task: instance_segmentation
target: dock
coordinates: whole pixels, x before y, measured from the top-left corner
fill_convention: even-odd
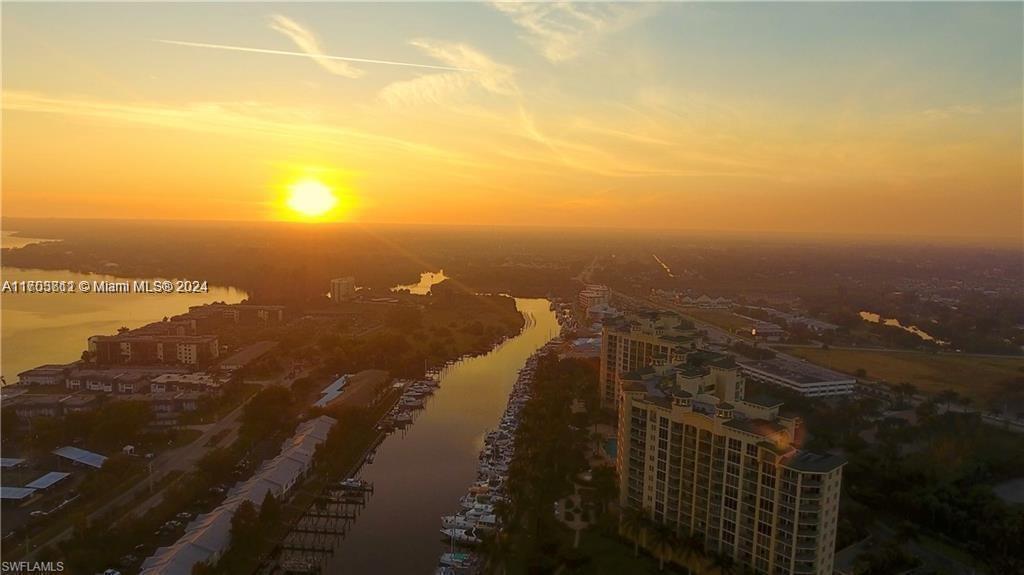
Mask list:
[[[262,575],[319,575],[325,573],[327,561],[332,557],[373,494],[373,485],[369,482],[347,479],[328,486],[311,504],[256,572]]]

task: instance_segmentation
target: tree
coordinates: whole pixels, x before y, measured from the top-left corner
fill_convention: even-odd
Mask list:
[[[713,553],[711,556],[711,562],[713,567],[717,569],[720,575],[735,575],[739,566],[738,565],[732,556],[724,553]]]
[[[254,505],[250,501],[246,500],[241,503],[232,517],[230,534],[232,547],[241,547],[245,543],[253,540],[259,535],[259,515]]]
[[[600,504],[602,513],[606,513],[609,503],[617,500],[618,492],[618,488],[614,469],[610,467],[601,467],[593,470],[591,484],[594,488],[594,492]]]
[[[659,560],[659,571],[663,570],[666,557],[672,558],[674,549],[678,542],[675,531],[666,525],[662,524],[657,524],[652,531],[649,543],[652,551]]]
[[[898,396],[898,403],[901,408],[905,408],[909,403],[909,402],[917,392],[917,387],[908,382],[902,382],[893,387]]]
[[[279,502],[272,492],[268,490],[260,506],[259,513],[259,523],[265,528],[272,526],[279,521],[281,514],[281,507]]]
[[[272,385],[262,389],[246,404],[241,417],[242,423],[240,434],[245,437],[251,439],[270,436],[285,428],[286,424],[292,421],[291,407],[293,402],[291,390],[281,386]]]
[[[634,557],[639,556],[639,548],[641,537],[647,523],[646,516],[643,511],[630,507],[623,510],[620,519],[620,528],[625,535],[633,540],[634,544]]]
[[[934,401],[929,400],[921,402],[916,408],[915,411],[919,421],[926,421],[937,415],[937,409]]]
[[[682,538],[679,547],[683,554],[683,560],[689,565],[690,561],[704,557],[704,541],[702,537],[694,532]]]
[[[4,407],[0,412],[0,437],[12,438],[17,431],[19,424],[19,419],[15,410],[13,407]]]
[[[943,389],[938,395],[938,401],[944,404],[946,413],[949,412],[951,404],[960,402],[960,394],[956,391],[952,389]]]

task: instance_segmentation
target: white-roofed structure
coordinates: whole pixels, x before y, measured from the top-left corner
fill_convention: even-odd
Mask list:
[[[318,407],[325,407],[335,400],[343,393],[344,389],[348,382],[349,376],[347,375],[343,375],[337,379],[321,391],[321,398],[313,404]]]
[[[61,472],[49,472],[26,485],[26,487],[38,490],[45,490],[68,477],[71,473]]]
[[[294,435],[283,443],[281,452],[274,458],[264,463],[249,480],[236,484],[229,492],[225,501],[211,512],[199,516],[186,526],[185,534],[171,546],[159,548],[154,555],[146,559],[142,564],[141,575],[190,575],[195,564],[202,562],[216,562],[229,545],[232,517],[242,502],[249,501],[259,507],[269,491],[279,498],[290,491],[312,468],[316,447],[325,441],[330,430],[338,421],[326,415],[300,423]]]
[[[77,463],[82,464],[99,469],[103,465],[107,458],[97,453],[70,446],[64,446],[53,451],[54,454]]]
[[[7,469],[16,467],[21,464],[25,462],[25,459],[17,458],[0,458],[0,468]]]
[[[21,500],[26,498],[33,494],[36,490],[28,487],[14,487],[2,486],[0,489],[0,499],[5,500]]]

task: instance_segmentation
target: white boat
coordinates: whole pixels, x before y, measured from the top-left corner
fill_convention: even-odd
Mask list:
[[[467,530],[477,528],[484,530],[491,530],[496,529],[499,525],[499,521],[496,515],[492,513],[474,512],[467,512],[462,514],[450,515],[442,517],[442,527],[446,529],[462,529]]]
[[[468,517],[461,515],[450,515],[448,516],[443,516],[441,524],[443,529],[461,529],[465,530],[474,528],[476,524],[473,520]]]
[[[446,540],[452,540],[455,544],[468,545],[477,545],[482,542],[481,533],[474,529],[465,530],[465,529],[450,528],[439,530]]]

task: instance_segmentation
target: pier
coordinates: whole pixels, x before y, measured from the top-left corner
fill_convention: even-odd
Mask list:
[[[329,486],[317,496],[306,511],[295,523],[258,571],[262,575],[317,575],[323,573],[327,561],[334,553],[373,494],[373,485],[367,482],[347,479]]]

